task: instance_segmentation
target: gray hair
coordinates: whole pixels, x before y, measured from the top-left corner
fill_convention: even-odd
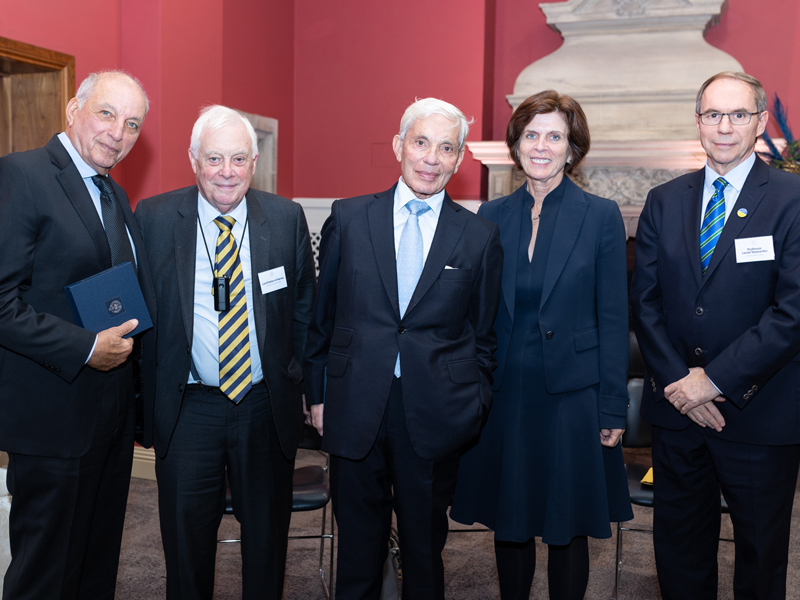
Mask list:
[[[719,79],[733,79],[744,82],[751,86],[756,105],[757,112],[761,113],[767,110],[767,98],[765,90],[759,80],[752,76],[742,72],[724,71],[712,76],[703,83],[698,92],[696,100],[696,114],[700,115],[701,109],[701,101],[704,93],[711,83]]]
[[[437,114],[442,116],[455,123],[459,128],[458,150],[460,154],[463,150],[469,130],[469,126],[474,123],[474,119],[468,120],[462,112],[455,106],[442,100],[434,98],[425,98],[423,99],[416,99],[406,110],[401,120],[400,125],[399,137],[402,144],[408,131],[418,119],[424,119],[432,115]]]
[[[123,76],[129,79],[138,86],[145,99],[145,116],[149,110],[149,99],[140,80],[124,70],[102,70],[97,72],[92,73],[85,78],[80,85],[75,97],[77,99],[79,109],[83,109],[86,102],[92,95],[96,86],[100,79],[108,75],[119,76]]]
[[[249,120],[236,111],[228,107],[220,105],[211,105],[202,109],[198,118],[193,127],[191,136],[190,149],[193,157],[197,160],[199,151],[201,144],[201,138],[203,134],[210,132],[216,131],[228,125],[240,122],[243,123],[251,140],[251,157],[255,158],[258,154],[257,134]]]

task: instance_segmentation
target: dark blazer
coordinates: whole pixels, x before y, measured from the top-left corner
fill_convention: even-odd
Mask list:
[[[115,389],[133,390],[132,359],[110,372],[100,372],[84,365],[97,336],[77,325],[63,287],[112,267],[110,250],[102,223],[80,175],[60,141],[54,136],[45,147],[0,158],[0,237],[3,241],[3,251],[0,255],[0,426],[0,449],[14,453],[64,458],[80,457],[89,449],[101,400]],[[111,181],[136,250],[139,280],[148,308],[155,323],[155,300],[147,263],[142,258],[142,243],[125,192]]]
[[[772,168],[757,159],[724,227],[705,275],[700,266],[699,237],[704,169],[684,176],[651,190],[641,215],[636,240],[636,267],[631,289],[631,303],[637,323],[637,335],[650,377],[644,390],[642,415],[658,426],[676,430],[690,427],[690,418],[680,415],[664,398],[664,387],[688,375],[688,367],[701,367],[726,397],[726,402],[716,404],[727,424],[718,436],[729,440],[769,445],[800,444],[800,421],[798,396],[800,329],[800,178]],[[776,260],[737,264],[733,240],[772,235]],[[747,209],[746,217],[736,216],[739,209]]]
[[[626,236],[619,208],[615,202],[586,193],[567,178],[553,233],[539,312],[539,327],[542,341],[546,390],[551,394],[567,393],[598,384],[598,415],[601,428],[624,428],[627,405],[628,327],[627,283],[625,251]],[[504,254],[502,283],[503,299],[495,322],[498,344],[496,356],[499,364],[494,380],[495,392],[501,387],[514,321],[515,290],[521,226],[520,216],[525,196],[524,185],[509,196],[482,205],[478,214],[499,225]]]
[[[309,331],[306,368],[308,404],[325,403],[323,449],[344,458],[360,459],[368,453],[377,435],[389,395],[397,353],[401,358],[403,399],[407,427],[413,449],[422,459],[431,460],[446,456],[478,434],[482,420],[491,403],[491,385],[496,343],[492,325],[499,304],[502,254],[497,227],[456,204],[446,195],[423,272],[402,320],[399,313],[393,221],[394,186],[385,192],[333,202],[331,214],[323,227],[320,248],[319,296]]]
[[[287,458],[294,458],[297,449],[303,420],[301,393],[303,349],[315,291],[314,267],[309,234],[304,214],[299,205],[282,197],[250,189],[246,195],[256,329],[263,373],[270,396],[274,421],[282,451]],[[158,363],[154,373],[145,373],[145,382],[155,380],[154,393],[145,397],[145,415],[152,415],[152,426],[145,429],[144,445],[154,445],[159,456],[165,456],[177,421],[191,363],[193,324],[198,187],[192,186],[146,199],[139,203],[135,215],[141,231],[145,250],[151,266],[160,311],[157,329],[143,339],[144,350],[154,352]],[[287,287],[267,294],[260,292],[258,273],[281,266],[285,268]]]

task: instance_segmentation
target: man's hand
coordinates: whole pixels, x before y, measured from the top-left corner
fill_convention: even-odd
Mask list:
[[[702,427],[711,427],[720,433],[725,425],[724,418],[713,403],[707,403],[690,410],[686,415],[693,421]],[[718,402],[724,401],[723,397],[719,396],[714,400]]]
[[[323,418],[324,404],[320,404],[316,405],[311,405],[311,411],[312,423],[321,437],[323,434]]]
[[[685,377],[667,386],[664,390],[666,399],[685,416],[691,410],[701,405],[721,397],[719,392],[706,375],[703,368],[694,367],[689,369],[690,373]],[[724,401],[723,398],[717,401]]]
[[[138,320],[132,319],[121,325],[102,331],[98,334],[94,350],[87,364],[98,371],[108,371],[122,364],[127,358],[133,347],[133,339],[124,339],[123,336],[134,330],[138,325]]]
[[[625,430],[623,429],[608,429],[604,428],[600,430],[601,445],[614,448],[620,440],[622,435]]]

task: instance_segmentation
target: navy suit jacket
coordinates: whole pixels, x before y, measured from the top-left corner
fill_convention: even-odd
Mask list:
[[[598,415],[601,428],[624,428],[627,405],[626,389],[629,342],[625,247],[626,235],[618,205],[613,201],[588,194],[567,179],[553,234],[539,311],[539,326],[543,348],[546,391],[552,394],[573,392],[598,384]],[[502,286],[502,301],[495,323],[498,341],[497,357],[499,366],[495,373],[494,390],[500,390],[514,322],[517,264],[520,251],[520,217],[525,196],[525,184],[511,195],[482,205],[478,214],[499,225],[504,254]]]
[[[263,374],[270,397],[274,421],[282,452],[288,458],[294,458],[299,442],[302,423],[302,360],[307,329],[315,291],[314,265],[306,219],[301,206],[280,196],[250,189],[246,195],[253,289],[254,315]],[[136,220],[140,227],[146,253],[151,265],[159,310],[158,326],[143,338],[143,349],[157,356],[156,372],[146,372],[144,378],[151,393],[145,396],[146,424],[144,446],[153,444],[159,456],[166,456],[178,417],[190,369],[193,330],[198,187],[190,186],[141,201],[136,209]],[[258,273],[282,266],[285,271],[287,287],[265,294],[260,293]]]
[[[677,430],[694,424],[664,400],[664,388],[687,375],[689,367],[702,367],[727,400],[716,404],[726,422],[720,438],[769,445],[800,443],[799,387],[800,311],[800,177],[772,168],[757,158],[721,234],[705,275],[701,271],[699,242],[704,169],[688,174],[651,190],[640,218],[636,241],[636,263],[631,293],[632,308],[637,322],[637,335],[650,377],[644,388],[642,415],[657,426]],[[734,240],[771,235],[775,260],[737,263]],[[744,217],[738,215],[739,208],[747,211]]]
[[[84,365],[95,341],[95,334],[77,326],[63,287],[91,276],[111,267],[111,253],[101,220],[79,173],[61,142],[54,136],[45,147],[0,158],[0,238],[4,244],[0,257],[0,439],[0,449],[14,453],[65,458],[81,457],[89,448],[101,402],[109,394],[129,394],[132,402],[134,392],[132,359],[110,372],[101,372]],[[155,299],[140,236],[124,191],[112,180],[112,185],[136,250],[139,283],[152,318],[155,323]],[[143,369],[150,368],[154,361],[152,356],[145,356]]]
[[[308,336],[306,370],[308,404],[320,404],[325,400],[323,450],[350,459],[363,459],[376,439],[389,395],[396,358],[400,352],[402,374],[401,381],[407,428],[413,449],[423,459],[437,459],[448,455],[477,435],[491,402],[491,386],[496,340],[492,325],[499,304],[502,254],[497,227],[445,197],[432,244],[419,281],[402,320],[399,313],[393,219],[394,187],[384,192],[333,202],[331,215],[323,226],[320,248],[319,292]]]

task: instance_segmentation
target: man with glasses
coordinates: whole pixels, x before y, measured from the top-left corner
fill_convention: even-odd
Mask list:
[[[653,424],[654,508],[654,544],[662,599],[717,599],[717,553],[720,524],[720,489],[730,508],[736,548],[734,598],[785,599],[790,519],[800,460],[800,363],[796,360],[800,347],[800,178],[769,167],[754,152],[756,142],[767,126],[766,95],[759,81],[745,73],[722,72],[705,81],[697,96],[696,123],[708,159],[704,168],[651,190],[641,216],[636,239],[636,262],[631,296],[638,337],[649,375],[642,402],[642,415]]]

